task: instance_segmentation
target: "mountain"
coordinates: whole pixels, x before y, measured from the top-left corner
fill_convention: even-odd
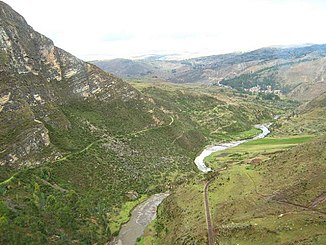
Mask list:
[[[0,243],[26,244],[71,243],[78,240],[84,243],[107,242],[111,237],[111,231],[108,225],[115,214],[129,200],[127,193],[136,191],[137,195],[144,196],[166,187],[165,179],[169,174],[188,167],[192,171],[192,156],[206,140],[202,133],[194,131],[195,123],[176,122],[171,127],[173,116],[166,109],[119,78],[105,72],[94,65],[85,62],[55,46],[50,39],[33,30],[22,17],[4,2],[0,2],[0,174]],[[182,127],[184,142],[175,140],[181,133]],[[118,221],[118,226],[124,221]]]
[[[147,69],[146,73],[141,72],[137,66],[133,66],[133,73],[128,72],[123,65],[115,64],[113,67],[111,61],[95,61],[94,63],[103,69],[122,76],[129,79],[141,79],[146,80],[155,78],[175,83],[197,83],[214,84],[220,86],[228,86],[241,91],[263,92],[268,90],[287,95],[289,98],[304,101],[310,100],[315,97],[326,91],[325,78],[325,69],[326,45],[304,45],[306,46],[275,48],[264,48],[244,53],[235,53],[202,57],[183,60],[140,60],[129,60],[129,64],[138,64],[147,65]]]
[[[135,104],[136,109],[141,110],[146,103],[144,99],[139,92],[120,79],[104,72],[95,66],[80,60],[63,50],[54,46],[51,40],[33,30],[20,15],[15,12],[5,3],[1,2],[1,26],[0,43],[1,47],[0,54],[1,59],[0,70],[1,85],[0,89],[1,131],[1,165],[28,165],[33,164],[28,159],[35,155],[35,160],[39,159],[37,155],[51,145],[47,125],[64,131],[70,128],[71,124],[59,107],[80,101],[91,101],[96,100],[106,104],[116,101],[126,104],[130,103]],[[59,155],[55,154],[49,158],[53,159]]]
[[[94,61],[93,63],[97,65],[99,67],[101,67],[101,69],[109,71],[113,73],[118,76],[126,78],[131,77],[144,76],[152,73],[152,69],[155,69],[151,65],[141,61],[135,61],[127,59],[112,59],[114,60],[102,61]]]
[[[55,46],[50,39],[35,31],[27,23],[24,18],[5,3],[0,1],[0,204],[0,244],[105,244],[119,231],[120,227],[128,218],[129,213],[132,208],[151,194],[171,190],[181,183],[197,174],[193,159],[203,146],[214,140],[224,140],[251,136],[257,131],[251,126],[263,120],[269,120],[280,108],[273,109],[270,101],[260,101],[254,96],[223,92],[222,88],[186,88],[168,87],[161,90],[160,85],[146,88],[141,92],[119,78],[102,70],[94,65],[83,61]],[[228,132],[233,132],[230,136],[224,135]]]
[[[160,56],[153,56],[142,59],[121,59],[105,60],[101,60],[91,61],[90,63],[94,64],[104,70],[128,80],[142,80],[154,82],[157,81],[172,81],[173,74],[178,70],[180,71],[183,69],[189,69],[188,67],[182,64],[178,61],[168,60],[162,60]]]

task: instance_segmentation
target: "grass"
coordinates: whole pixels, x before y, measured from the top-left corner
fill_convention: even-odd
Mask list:
[[[146,228],[146,229],[143,236],[142,236],[138,239],[136,244],[139,245],[147,245],[151,244],[152,245],[156,244],[155,238],[156,234],[155,228],[156,222],[156,220],[153,220]]]
[[[70,243],[74,240],[84,243],[105,243],[127,220],[131,210],[138,202],[129,203],[126,193],[134,190],[141,196],[146,196],[171,189],[173,190],[195,178],[198,173],[193,161],[197,153],[211,141],[222,141],[230,138],[249,137],[253,134],[252,125],[261,120],[269,120],[273,113],[270,105],[258,104],[250,98],[238,97],[210,88],[164,85],[153,86],[143,85],[144,100],[124,102],[120,100],[113,100],[109,103],[99,103],[95,100],[83,101],[73,100],[55,109],[47,121],[43,123],[49,132],[52,145],[39,155],[48,162],[31,169],[20,169],[13,179],[9,177],[17,171],[7,171],[0,174],[1,180],[5,181],[1,186],[1,199],[9,211],[6,217],[9,222],[1,237],[0,243],[6,243],[13,239],[22,244],[30,242],[21,234],[31,234],[28,239],[42,239],[42,243],[47,243],[54,235],[59,236],[57,243]],[[181,193],[187,202],[181,200],[176,203],[179,211],[186,217],[191,214],[183,211],[201,206],[202,187],[194,184],[189,190]],[[188,235],[181,238],[180,242],[206,241],[204,230],[192,224],[179,231]],[[190,216],[203,225],[205,221],[202,211]],[[160,232],[164,232],[162,222],[159,218],[155,226]],[[68,191],[63,193],[52,186],[57,186]],[[160,209],[162,214],[169,211]],[[175,226],[176,232],[182,227]],[[48,209],[49,204],[56,209]],[[174,238],[169,236],[171,244]]]
[[[231,244],[235,243],[244,244],[287,244],[296,241],[309,239],[322,234],[325,227],[322,221],[322,217],[314,212],[302,210],[298,208],[289,206],[275,202],[266,202],[268,196],[272,198],[272,193],[268,193],[261,187],[258,188],[264,180],[257,170],[249,170],[243,165],[237,165],[224,172],[222,172],[217,181],[212,184],[210,188],[210,201],[212,209],[212,215],[216,225],[220,231],[219,244]],[[313,224],[309,225],[308,219]]]
[[[306,135],[304,136],[299,136],[277,137],[267,137],[263,139],[252,141],[247,142],[240,145],[234,148],[231,148],[221,152],[217,152],[212,154],[205,159],[209,166],[215,169],[221,168],[221,163],[229,163],[243,161],[249,162],[255,157],[259,159],[263,160],[267,159],[269,154],[283,151],[289,148],[308,141],[315,137],[312,135]]]
[[[17,174],[18,173],[14,174],[7,179],[1,182],[0,183],[0,187],[6,186],[8,184],[13,180],[14,180],[14,179]]]
[[[205,215],[203,207],[203,186],[198,184],[198,177],[188,181],[188,184],[183,184],[181,188],[177,188],[176,193],[171,197],[169,196],[158,208],[158,213],[155,225],[154,226],[156,235],[158,234],[157,244],[206,244],[207,240],[205,236],[206,232],[205,228],[206,224]]]
[[[325,184],[325,150],[326,142],[325,137],[316,139],[309,135],[303,136],[275,137],[249,142],[216,154],[209,159],[211,166],[220,170],[209,188],[209,200],[213,223],[216,230],[215,240],[222,244],[322,244],[326,240],[324,216],[316,211],[326,212],[324,203],[319,204],[315,210],[307,208],[311,202],[323,192]],[[171,221],[168,215],[160,213],[158,219],[165,232],[158,232],[157,244],[162,244],[173,235],[176,240],[191,238],[193,233],[185,227],[192,227],[196,234],[192,241],[205,241],[207,236],[206,231],[202,228],[203,233],[197,232],[199,224],[195,217],[203,212],[203,207],[201,203],[197,203],[197,198],[202,199],[202,195],[195,194],[204,186],[202,180],[197,179],[179,188],[170,198],[175,201],[164,202],[162,208],[174,213],[175,217]],[[186,203],[179,212],[177,203]],[[193,198],[194,205],[188,201],[189,196]],[[260,159],[260,161],[251,161],[254,159]],[[174,233],[175,228],[180,233]]]

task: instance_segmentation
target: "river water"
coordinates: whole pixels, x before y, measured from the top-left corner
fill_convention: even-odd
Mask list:
[[[152,196],[144,202],[138,205],[132,212],[130,220],[125,224],[122,227],[117,238],[111,243],[114,245],[134,245],[138,237],[142,236],[146,227],[150,224],[150,222],[156,218],[156,212],[158,205],[170,194],[166,193],[159,193]],[[262,133],[250,139],[243,140],[226,143],[208,147],[195,159],[195,163],[199,170],[206,173],[212,170],[212,169],[206,166],[204,162],[204,159],[211,154],[215,152],[221,151],[229,148],[234,147],[246,142],[263,138],[267,136],[270,132],[268,128],[270,124],[268,125],[256,125],[255,127],[262,130]]]
[[[122,227],[117,238],[113,241],[112,245],[134,245],[138,237],[142,236],[146,227],[150,224],[150,222],[156,218],[156,212],[158,205],[170,194],[166,193],[159,193],[153,195],[148,199],[144,202],[138,205],[132,212],[130,220],[125,224]]]
[[[267,128],[272,124],[267,124],[269,125],[256,125],[255,127],[263,131],[261,133],[253,138],[249,139],[231,142],[227,143],[223,143],[218,145],[212,146],[210,146],[204,149],[200,155],[196,157],[195,161],[194,161],[196,165],[199,170],[205,173],[206,173],[213,170],[212,169],[206,166],[204,162],[204,159],[208,156],[215,152],[221,151],[230,148],[234,147],[246,142],[254,140],[261,139],[267,136],[270,132],[271,131]]]

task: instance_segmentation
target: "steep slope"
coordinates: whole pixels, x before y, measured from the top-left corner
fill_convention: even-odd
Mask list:
[[[213,110],[220,101],[216,98],[221,91],[217,91],[214,96],[202,94],[198,96],[183,91],[176,101],[170,101],[166,94],[161,97],[155,92],[146,96],[120,79],[76,58],[70,54],[54,46],[51,40],[34,31],[21,16],[4,3],[0,2],[0,144],[0,244],[64,244],[79,243],[83,244],[106,243],[118,232],[120,226],[126,219],[131,208],[150,194],[168,190],[197,174],[193,160],[198,151],[208,143],[210,136],[205,125],[199,120],[195,120],[191,111],[187,111],[187,104],[192,105],[191,110],[200,110],[200,103],[205,100]],[[250,101],[250,116],[244,116],[230,125],[238,132],[250,129],[250,124],[262,119],[269,119],[272,115],[270,108],[261,105],[255,101]],[[233,120],[235,114],[245,106],[231,106],[229,110],[227,103],[223,103],[223,113],[231,113]],[[263,112],[257,117],[253,114],[257,111]],[[185,105],[178,105],[178,101],[183,101]]]
[[[168,189],[174,182],[182,180],[182,171],[189,175],[193,170],[191,159],[206,140],[201,132],[194,132],[195,123],[189,121],[174,121],[173,113],[166,113],[164,108],[120,79],[76,58],[70,54],[54,46],[51,40],[33,30],[21,16],[4,3],[0,2],[0,123],[0,244],[27,244],[66,243],[80,242],[84,243],[107,242],[111,237],[111,231],[108,225],[118,215],[123,203],[130,201],[128,193],[133,193],[137,196],[145,196],[163,189]],[[182,129],[186,141],[175,143],[174,139],[180,135]],[[174,179],[170,176],[179,171],[178,180]]]
[[[285,134],[294,135],[308,134],[321,135],[325,133],[326,129],[326,93],[323,94],[308,102],[303,104],[299,107],[292,113],[278,121],[274,126],[275,128],[275,135],[281,135]]]
[[[138,109],[142,110],[146,103],[138,92],[120,79],[102,71],[95,66],[82,61],[55,46],[51,40],[33,30],[20,15],[16,13],[5,3],[1,2],[0,51],[1,61],[0,66],[1,72],[0,77],[1,81],[0,88],[0,108],[1,112],[0,119],[2,127],[1,132],[1,165],[22,165],[31,164],[30,156],[39,153],[50,146],[49,134],[45,124],[65,131],[71,127],[70,123],[59,107],[76,101],[97,100],[107,104],[117,100],[123,103],[138,103]]]

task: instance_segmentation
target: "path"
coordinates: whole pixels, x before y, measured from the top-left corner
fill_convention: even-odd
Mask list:
[[[102,141],[106,139],[104,137],[93,142],[88,145],[83,149],[77,152],[71,153],[61,158],[54,161],[52,162],[60,162],[65,160],[71,156],[80,154],[86,151],[93,146],[93,145]],[[171,116],[170,115],[171,120],[168,125],[163,125],[155,127],[143,129],[138,131],[123,135],[118,135],[119,137],[126,136],[134,136],[138,134],[163,127],[170,126],[174,123],[174,118]]]
[[[266,198],[271,201],[274,201],[280,203],[298,207],[304,209],[304,210],[308,210],[319,213],[320,214],[325,215],[326,213],[320,210],[316,209],[317,205],[324,202],[326,199],[326,193],[324,192],[322,193],[313,200],[310,205],[307,206],[295,203],[285,200],[277,199],[274,194],[270,194],[268,195],[260,193],[258,190],[256,183],[252,177],[247,172],[246,174],[249,178],[253,184],[255,189],[255,193],[260,196],[264,198]]]
[[[69,157],[80,154],[86,151],[91,148],[91,147],[97,143],[101,142],[101,141],[105,140],[105,138],[101,138],[99,139],[94,141],[81,150],[77,152],[70,153],[60,158],[53,161],[52,162],[52,163],[56,163],[61,162],[68,159]],[[119,136],[128,136],[135,135],[159,128],[166,127],[173,125],[174,121],[175,121],[173,117],[171,116],[170,115],[171,120],[168,125],[163,125],[155,127],[145,129],[134,132],[128,134],[122,135],[116,135]],[[5,185],[11,182],[15,177],[15,176],[19,174],[19,171],[18,171],[8,178],[7,179],[0,182],[0,186]]]
[[[209,146],[208,148],[204,149],[202,153],[198,156],[196,157],[195,161],[194,161],[197,167],[201,172],[206,173],[212,171],[212,169],[206,166],[204,162],[204,159],[208,156],[215,152],[222,151],[239,145],[246,142],[253,140],[261,139],[268,135],[270,132],[268,128],[271,124],[270,124],[266,126],[262,125],[256,125],[255,127],[262,130],[262,133],[253,138],[245,140],[236,141],[228,143],[225,143],[214,146]],[[209,245],[214,245],[214,228],[211,220],[211,216],[209,207],[208,196],[208,190],[210,182],[214,180],[214,178],[213,178],[204,184],[204,203],[206,219],[208,233],[208,237]]]
[[[209,181],[204,185],[204,203],[206,218],[207,227],[208,233],[208,237],[209,245],[214,245],[214,231],[211,219],[210,209],[209,208],[208,195],[208,191],[209,185],[210,183],[213,179]]]

